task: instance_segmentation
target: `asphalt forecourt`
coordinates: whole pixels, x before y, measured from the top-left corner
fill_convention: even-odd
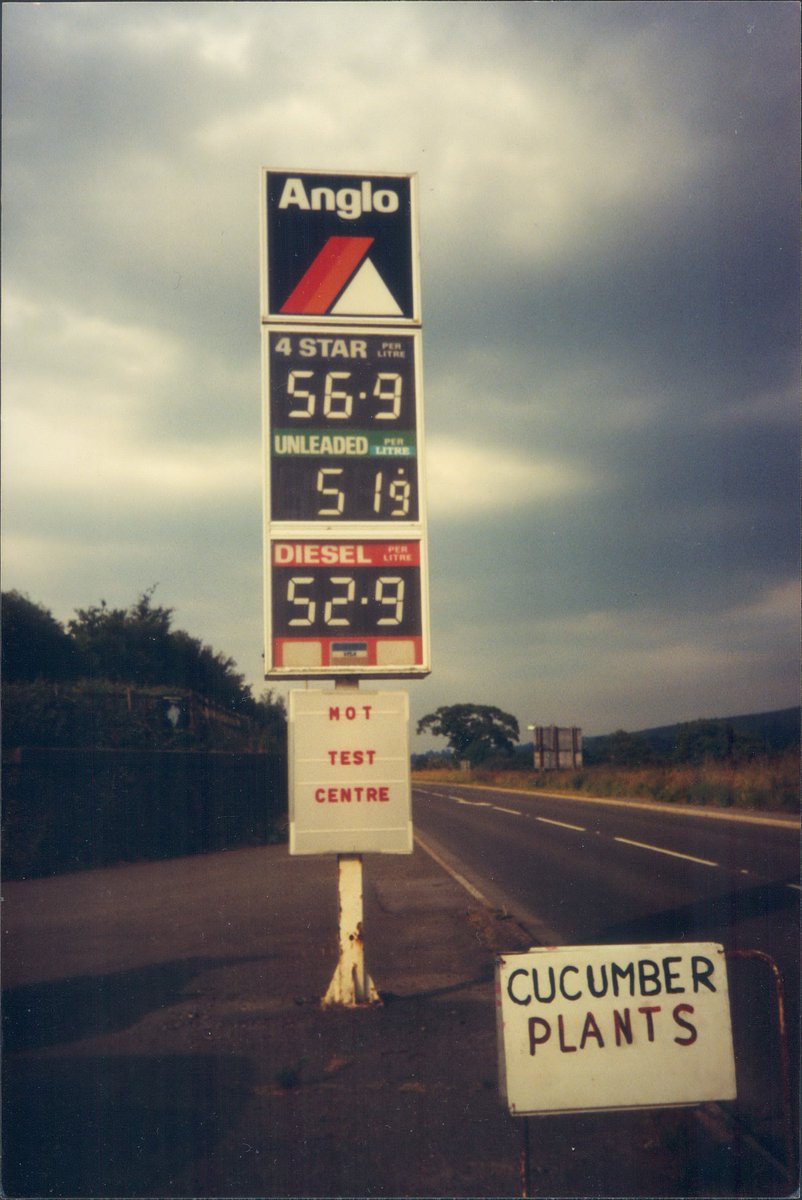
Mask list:
[[[497,956],[528,952],[528,932],[463,888],[418,846],[411,855],[365,857],[365,950],[382,1003],[353,1010],[320,1007],[337,955],[337,863],[323,855],[289,858],[286,846],[269,846],[6,884],[4,984],[7,1035],[4,1090],[5,1188],[8,1195],[233,1196],[383,1195],[520,1196],[521,1155],[527,1131],[532,1187],[547,1195],[703,1195],[772,1193],[777,1171],[722,1130],[701,1129],[690,1108],[560,1114],[521,1119],[510,1115],[500,1095],[493,972]],[[557,1026],[546,1044],[536,1027],[537,1054],[560,1050]],[[673,962],[661,979],[679,987]],[[523,976],[515,976],[514,995],[524,1000]],[[592,1036],[584,1052],[561,1057],[592,1057]]]

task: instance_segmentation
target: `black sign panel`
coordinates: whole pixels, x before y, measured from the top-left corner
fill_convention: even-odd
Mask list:
[[[415,202],[413,176],[264,170],[263,177],[265,213],[265,262],[263,266],[263,321],[308,319],[344,322],[420,322],[413,211]]]
[[[271,517],[275,521],[350,522],[414,522],[420,519],[418,456],[418,334],[401,331],[332,333],[319,327],[307,331],[271,329],[268,333],[266,368],[269,382],[269,466]]]
[[[310,567],[295,571],[281,570],[275,573],[273,600],[273,634],[279,638],[321,636],[345,639],[357,637],[421,636],[422,627],[420,587],[420,570],[416,567],[383,567],[359,565],[347,568]]]

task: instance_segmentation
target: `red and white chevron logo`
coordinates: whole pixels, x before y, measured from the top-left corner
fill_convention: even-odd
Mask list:
[[[331,236],[280,308],[282,314],[393,316],[402,315],[401,309],[368,256],[368,252],[375,239],[368,236]]]

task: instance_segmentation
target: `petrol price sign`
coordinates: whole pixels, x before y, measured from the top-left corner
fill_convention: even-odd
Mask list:
[[[421,516],[421,490],[418,467],[421,426],[420,333],[387,329],[346,334],[317,327],[309,330],[269,330],[265,336],[266,426],[269,430],[268,460],[270,513],[271,521],[380,522],[418,522]]]
[[[428,669],[428,638],[425,626],[421,563],[422,547],[421,541],[275,541],[272,548],[269,626],[272,632],[268,648],[271,672],[315,676],[354,674],[387,676],[424,674]]]
[[[265,559],[265,669],[267,677],[421,677],[430,671],[426,521],[423,470],[422,374],[415,176],[264,170],[261,179],[262,386]]]

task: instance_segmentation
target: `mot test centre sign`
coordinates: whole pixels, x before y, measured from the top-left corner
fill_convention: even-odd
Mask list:
[[[292,690],[289,695],[290,854],[411,853],[413,848],[408,732],[408,697],[406,693],[339,689],[330,691]]]
[[[736,1098],[735,1067],[724,947],[711,943],[540,948],[499,957],[495,965],[500,1091],[512,1115],[662,1107]]]

